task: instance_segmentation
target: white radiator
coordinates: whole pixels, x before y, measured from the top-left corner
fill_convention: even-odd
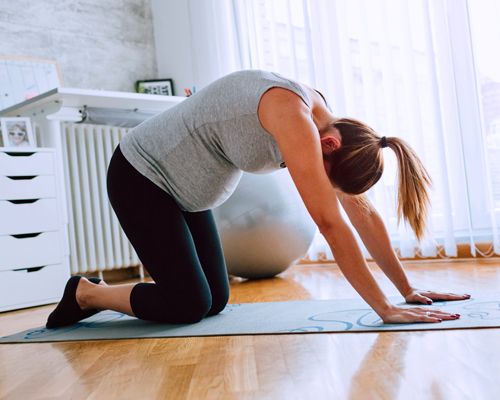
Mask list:
[[[108,270],[139,265],[140,261],[121,228],[108,200],[106,186],[106,174],[109,161],[115,148],[126,133],[128,129],[110,126],[85,124],[62,123],[66,187],[68,196],[70,263],[71,273],[83,273]]]

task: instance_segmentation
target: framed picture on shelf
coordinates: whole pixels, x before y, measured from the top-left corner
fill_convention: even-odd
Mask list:
[[[153,80],[142,80],[136,81],[136,92],[139,93],[151,94],[173,96],[174,94],[174,87],[172,79],[157,79]]]
[[[36,143],[30,119],[23,117],[16,118],[12,117],[13,118],[1,118],[0,121],[3,143],[5,147],[19,148],[24,147],[35,147]]]

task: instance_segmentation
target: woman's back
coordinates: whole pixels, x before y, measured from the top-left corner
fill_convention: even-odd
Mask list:
[[[271,87],[282,87],[297,93],[308,106],[311,101],[304,87],[275,73],[258,70],[245,70],[235,72],[217,80],[176,106],[146,121],[135,128],[125,137],[120,146],[125,157],[137,170],[174,197],[178,204],[186,211],[199,211],[216,207],[225,201],[232,193],[238,184],[242,171],[257,173],[263,173],[278,169],[282,166],[282,158],[277,144],[273,137],[263,129],[256,114],[260,98]]]

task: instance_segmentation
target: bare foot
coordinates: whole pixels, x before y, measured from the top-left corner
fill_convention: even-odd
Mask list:
[[[90,308],[86,303],[86,298],[87,290],[96,284],[90,282],[87,278],[83,277],[79,280],[76,292],[76,300],[80,308],[83,310]]]

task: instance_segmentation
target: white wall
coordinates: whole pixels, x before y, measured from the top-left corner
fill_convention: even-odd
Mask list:
[[[135,81],[141,79],[156,78],[157,74],[150,0],[14,0],[0,0],[0,55],[29,56],[57,60],[61,68],[65,87],[133,91]]]
[[[216,79],[241,68],[241,62],[237,41],[236,26],[234,20],[234,4],[229,0],[151,0],[154,24],[157,61],[159,76],[165,78],[173,78],[177,95],[184,95],[184,88],[194,86],[202,88]]]
[[[189,2],[184,0],[151,0],[151,6],[153,15],[154,29],[154,33],[158,74],[159,78],[172,78],[174,81],[175,95],[184,96],[184,88],[191,87],[196,84],[193,72],[191,30],[189,14]]]

